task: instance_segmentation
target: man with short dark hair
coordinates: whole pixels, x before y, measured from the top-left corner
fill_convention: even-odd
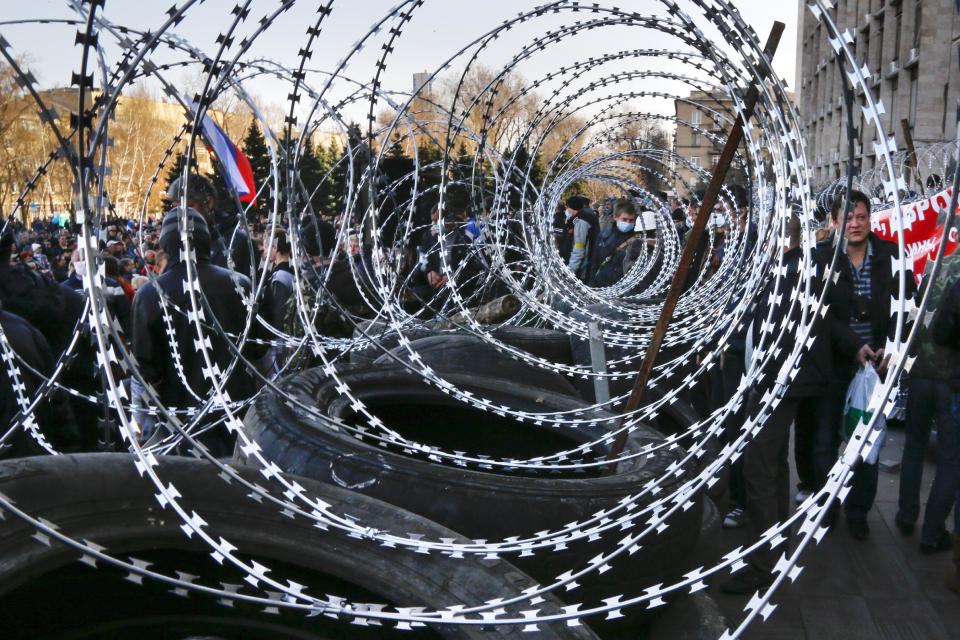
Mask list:
[[[591,286],[600,287],[611,286],[624,277],[624,264],[628,249],[632,243],[639,239],[636,232],[637,212],[632,200],[625,198],[617,201],[614,210],[614,224],[602,233],[597,240],[592,262],[595,266],[595,272],[589,280]]]
[[[884,345],[893,334],[896,326],[891,322],[890,301],[897,292],[898,284],[892,266],[899,253],[897,245],[882,239],[871,232],[871,202],[865,194],[854,190],[849,196],[846,224],[841,219],[840,204],[836,203],[831,214],[838,228],[843,224],[842,246],[837,265],[836,281],[831,286],[828,295],[834,366],[830,388],[832,392],[818,420],[817,428],[821,433],[814,451],[814,464],[820,468],[820,476],[836,459],[839,430],[842,426],[846,391],[858,368],[864,366],[876,366],[882,376],[885,372],[888,359],[884,357]],[[861,461],[856,466],[850,492],[844,504],[849,533],[854,539],[865,540],[869,535],[867,516],[876,496],[878,477],[877,465]],[[829,269],[834,250],[833,243],[828,241],[817,246],[816,262],[825,270]],[[905,275],[907,297],[913,295],[915,283],[913,275],[909,270]],[[834,439],[822,437],[829,430]]]

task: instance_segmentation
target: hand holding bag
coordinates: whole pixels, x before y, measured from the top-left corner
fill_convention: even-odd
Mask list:
[[[871,398],[875,390],[882,384],[879,376],[873,365],[869,363],[859,370],[849,385],[845,402],[842,433],[845,441],[849,441],[854,432],[861,422],[868,423],[873,417],[873,411],[869,407]],[[872,448],[863,454],[865,461],[869,464],[876,464],[885,439],[886,425],[886,419],[882,414],[877,420],[874,426],[874,430],[879,430],[880,434]]]

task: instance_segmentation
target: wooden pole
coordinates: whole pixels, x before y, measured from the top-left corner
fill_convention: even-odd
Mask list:
[[[630,396],[623,411],[624,415],[635,411],[640,405],[660,348],[664,339],[678,301],[682,293],[693,258],[734,156],[742,140],[744,123],[750,122],[760,90],[755,85],[750,87],[744,101],[743,117],[736,119],[720,156],[701,204],[693,227],[688,235],[667,296]],[[764,54],[768,60],[772,60],[786,25],[778,21],[773,24],[764,49]],[[624,429],[617,437],[607,457],[612,461],[622,453],[629,435]],[[622,415],[617,424],[618,428],[623,426]]]
[[[920,170],[913,139],[910,125],[908,119],[901,119],[901,125],[908,152],[909,164],[907,168],[907,174],[905,177],[905,181],[909,188],[911,180],[910,169],[912,168],[916,175],[917,182],[919,186],[918,193],[924,193],[925,187]]]

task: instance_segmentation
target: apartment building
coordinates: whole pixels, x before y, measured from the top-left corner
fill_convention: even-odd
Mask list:
[[[902,120],[907,119],[915,145],[952,140],[957,136],[956,115],[960,89],[960,15],[956,0],[835,0],[831,15],[842,30],[849,30],[856,40],[853,47],[857,62],[869,70],[868,89],[876,100],[882,100],[886,113],[881,117],[885,134],[895,136],[900,148],[905,148]],[[843,108],[843,86],[846,68],[838,64],[824,28],[800,0],[800,31],[797,48],[798,105],[807,147],[807,158],[814,172],[814,182],[824,183],[845,174],[847,155],[846,114]],[[856,128],[855,167],[859,172],[874,169],[877,161],[873,146],[877,136],[872,123],[865,127],[862,106],[867,102],[863,87],[858,87],[855,95],[854,124]]]

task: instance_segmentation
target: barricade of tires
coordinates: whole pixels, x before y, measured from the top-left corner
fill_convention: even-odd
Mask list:
[[[303,615],[239,600],[224,601],[154,580],[141,580],[135,574],[85,556],[42,533],[18,517],[0,518],[0,616],[4,638],[11,640],[45,638],[135,638],[158,639],[207,637],[264,640],[311,638],[395,639],[401,631],[375,622],[344,627],[349,621],[325,615]],[[211,533],[224,537],[254,555],[249,557],[271,568],[271,575],[309,586],[311,595],[329,594],[359,602],[388,602],[396,606],[442,607],[519,596],[535,582],[507,561],[466,557],[454,561],[442,555],[400,551],[335,531],[325,531],[303,518],[291,518],[271,505],[253,500],[238,483],[227,484],[211,463],[179,457],[161,457],[155,471],[176,487],[184,499],[206,522]],[[129,558],[154,572],[242,595],[264,594],[246,582],[244,573],[210,557],[210,547],[184,534],[180,517],[159,505],[152,486],[139,476],[130,454],[79,454],[0,461],[0,491],[15,504],[29,505],[33,516],[56,524],[57,531],[75,539],[92,541],[117,558]],[[353,515],[373,527],[400,532],[415,531],[429,537],[463,540],[457,533],[403,509],[331,484],[297,477],[296,481],[333,509]],[[434,625],[402,633],[404,638],[503,639],[532,637],[518,626]],[[561,623],[541,624],[534,637],[561,640],[589,640],[596,637],[586,626],[574,627]],[[540,607],[558,613],[561,603],[548,593]],[[260,477],[255,469],[239,469],[240,476],[252,482]]]
[[[469,469],[419,458],[400,447],[331,426],[331,422],[356,427],[366,423],[354,413],[354,401],[338,392],[339,383],[349,386],[351,394],[390,429],[414,442],[475,456],[534,458],[603,438],[614,416],[581,400],[565,378],[506,357],[487,343],[466,334],[425,337],[412,342],[420,363],[430,366],[456,387],[515,410],[540,413],[569,412],[595,421],[581,425],[540,426],[489,413],[457,401],[400,364],[404,350],[399,347],[369,364],[340,365],[336,382],[317,369],[295,375],[279,383],[279,392],[262,393],[245,418],[245,431],[261,448],[265,457],[285,471],[342,487],[401,507],[475,539],[496,540],[557,529],[614,506],[650,482],[670,476],[667,469],[683,455],[678,448],[661,448],[648,455],[621,461],[609,476],[600,465],[590,471],[559,473]],[[692,508],[672,514],[661,534],[641,540],[638,552],[620,557],[605,574],[584,576],[573,600],[595,601],[675,579],[691,567],[701,528],[702,501]],[[611,551],[622,536],[616,527],[597,540],[571,542],[565,550],[510,559],[537,580],[548,584],[563,572],[580,570],[597,554]],[[625,455],[665,440],[662,433],[642,424],[629,436]],[[660,491],[669,493],[685,476],[664,481]],[[633,627],[622,624],[608,630],[604,638]],[[592,462],[602,460],[607,451],[595,451]],[[313,409],[327,417],[319,420]]]

